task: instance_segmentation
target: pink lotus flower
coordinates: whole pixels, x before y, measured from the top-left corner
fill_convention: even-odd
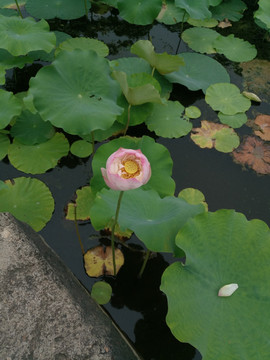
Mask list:
[[[102,168],[101,169],[102,174],[107,186],[114,190],[118,190],[123,191],[137,188],[147,183],[151,176],[151,167],[149,162],[145,155],[142,154],[141,150],[136,150],[120,148],[107,159],[106,165],[106,169]]]

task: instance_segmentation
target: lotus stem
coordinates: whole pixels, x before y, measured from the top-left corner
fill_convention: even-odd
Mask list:
[[[77,207],[75,203],[74,208],[74,220],[76,232],[79,242],[81,248],[82,254],[83,256],[85,253],[85,252],[82,242],[79,231],[77,220]]]
[[[156,68],[154,67],[153,67],[151,75],[153,78],[154,73]]]
[[[15,0],[16,6],[18,11],[21,18],[23,18],[23,15],[22,14],[17,0]]]
[[[145,256],[144,261],[141,268],[139,273],[138,276],[139,280],[141,278],[145,269],[145,268],[150,256],[150,252],[151,253],[149,249],[148,248]]]
[[[119,195],[116,211],[114,220],[111,231],[111,242],[113,261],[113,268],[114,276],[116,276],[116,269],[115,252],[115,233],[114,235],[116,225],[117,223],[119,213],[121,202],[124,192],[125,191],[121,191]]]
[[[126,126],[124,132],[124,137],[126,134],[129,126],[130,120],[130,116],[131,104],[129,104],[128,109],[128,118]]]
[[[182,20],[180,25],[180,29],[179,40],[176,51],[175,55],[176,53],[177,55],[181,42],[181,37],[183,30],[184,22],[186,14],[186,13],[185,9],[184,12]]]

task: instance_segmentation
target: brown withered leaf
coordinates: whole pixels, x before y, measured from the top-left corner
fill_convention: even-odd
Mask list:
[[[219,22],[218,27],[223,28],[231,27],[232,25],[232,24],[228,19],[224,19],[226,20]]]
[[[105,252],[103,246],[98,246],[88,250],[84,255],[84,266],[87,274],[91,277],[98,277],[104,275],[113,275],[113,262],[112,251],[111,247],[106,247]],[[116,271],[117,274],[121,267],[124,263],[124,258],[123,254],[119,249],[115,249]]]
[[[268,141],[270,141],[270,116],[262,114],[257,116],[254,122],[257,126],[258,125],[260,130],[256,131],[254,131],[255,135],[259,136],[262,139]]]
[[[237,149],[232,152],[233,156],[236,162],[245,165],[247,165],[260,174],[270,174],[270,145],[267,144],[260,139],[252,136],[248,136]]]

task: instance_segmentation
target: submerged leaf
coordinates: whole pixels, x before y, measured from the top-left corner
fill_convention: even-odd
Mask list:
[[[258,131],[254,131],[255,135],[259,136],[262,139],[268,141],[270,141],[270,116],[261,114],[262,115],[258,115],[255,120],[254,123],[259,126],[260,130]]]

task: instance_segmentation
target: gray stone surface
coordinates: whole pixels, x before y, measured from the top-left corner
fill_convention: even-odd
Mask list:
[[[62,262],[56,254],[46,244],[42,238],[27,226],[15,220],[11,215],[0,213],[0,360],[139,360],[138,356],[115,327],[110,319],[91,298],[89,294]]]

